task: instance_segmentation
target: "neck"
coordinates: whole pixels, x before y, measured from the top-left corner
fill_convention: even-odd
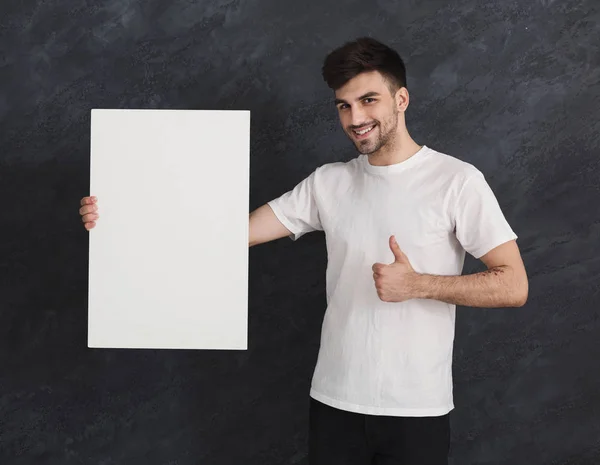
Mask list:
[[[406,129],[402,130],[399,130],[394,140],[389,143],[376,152],[369,154],[368,159],[370,164],[376,166],[387,166],[403,162],[419,151],[422,147],[414,141]]]

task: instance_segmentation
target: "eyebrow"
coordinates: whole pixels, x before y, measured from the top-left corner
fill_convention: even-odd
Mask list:
[[[376,92],[372,91],[363,95],[357,99],[358,101],[374,96],[380,96],[380,94]],[[348,103],[348,102],[342,99],[337,99],[337,97],[334,101],[336,106],[337,105],[343,103]]]

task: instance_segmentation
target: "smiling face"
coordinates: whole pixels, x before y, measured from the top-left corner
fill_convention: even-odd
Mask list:
[[[389,84],[379,72],[375,71],[360,73],[335,92],[335,102],[338,110],[340,121],[344,130],[361,154],[371,154],[379,151],[383,148],[392,148],[401,124],[405,121],[399,109],[404,108],[405,88],[397,92],[396,96],[392,95]]]

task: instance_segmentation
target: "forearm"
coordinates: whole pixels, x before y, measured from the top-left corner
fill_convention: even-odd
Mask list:
[[[498,266],[485,271],[468,275],[456,276],[447,276],[423,274],[418,274],[415,279],[415,292],[416,298],[431,299],[464,306],[492,308],[497,307],[518,307],[523,305],[527,296],[526,284],[516,276],[513,268],[506,266]]]

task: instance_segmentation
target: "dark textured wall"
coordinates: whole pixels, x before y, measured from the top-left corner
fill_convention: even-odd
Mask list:
[[[249,350],[240,352],[139,350],[93,350],[86,348],[88,236],[78,218],[79,199],[88,193],[90,108],[248,109],[252,111],[251,208],[257,207],[294,186],[320,164],[353,158],[357,154],[341,130],[329,90],[319,76],[323,58],[332,48],[361,35],[371,35],[395,47],[407,61],[411,101],[406,120],[415,140],[476,165],[486,176],[517,235],[530,278],[530,296],[526,307],[515,309],[459,308],[456,334],[452,464],[600,464],[599,276],[600,196],[599,152],[600,20],[597,0],[437,1],[180,1],[33,1],[0,3],[0,464],[248,465],[306,464],[308,388],[317,353],[325,300],[325,253],[323,233],[311,233],[296,243],[285,239],[250,249]],[[135,217],[136,199],[123,199],[142,228],[153,220]],[[464,272],[483,270],[483,265],[468,257]]]

